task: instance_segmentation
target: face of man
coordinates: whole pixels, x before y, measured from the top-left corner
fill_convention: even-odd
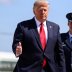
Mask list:
[[[46,3],[41,2],[43,3],[38,3],[34,9],[34,13],[38,21],[39,20],[40,22],[44,22],[47,18],[48,14],[48,4]]]
[[[68,22],[69,30],[72,34],[72,22]]]

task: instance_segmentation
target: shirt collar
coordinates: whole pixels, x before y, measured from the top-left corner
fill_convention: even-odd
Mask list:
[[[40,26],[41,22],[36,19],[36,17],[34,17],[34,18],[36,22],[37,27]],[[44,26],[46,26],[46,21],[43,22]]]
[[[72,40],[72,34],[69,33],[70,43]]]
[[[72,34],[69,33],[70,39],[72,36]]]

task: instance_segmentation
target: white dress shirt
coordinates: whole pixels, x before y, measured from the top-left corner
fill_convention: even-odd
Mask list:
[[[45,25],[43,25],[45,33],[46,39],[47,42],[48,36],[47,27],[46,22],[45,20],[43,23]],[[40,32],[40,26],[41,22],[39,22],[36,18],[35,16],[35,19],[37,27],[38,33]]]
[[[71,43],[72,39],[72,34],[69,33],[70,41]]]

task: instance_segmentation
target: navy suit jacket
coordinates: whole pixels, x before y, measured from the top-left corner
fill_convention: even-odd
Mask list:
[[[63,43],[63,47],[65,56],[66,70],[66,72],[71,72],[71,56],[72,48],[72,44],[70,42],[69,35],[68,31],[67,33],[61,33],[61,38]]]
[[[14,72],[43,72],[41,71],[42,69],[42,64],[45,57],[47,62],[46,66],[47,72],[65,72],[65,64],[63,50],[60,36],[59,31],[59,26],[56,24],[52,22],[48,21],[46,21],[47,28],[48,32],[48,38],[46,46],[44,51],[43,52],[42,47],[40,42],[39,35],[37,29],[36,23],[34,19],[35,18],[25,21],[19,23],[15,31],[14,36],[12,48],[14,53],[15,53],[16,47],[19,41],[20,42],[22,43],[22,53],[19,57],[19,59],[16,65]]]

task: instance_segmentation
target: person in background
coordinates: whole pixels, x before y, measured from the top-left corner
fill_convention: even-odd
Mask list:
[[[49,2],[46,0],[36,0],[34,3],[33,7],[33,11],[35,16],[31,19],[29,20],[23,21],[19,23],[18,24],[14,34],[13,42],[12,47],[13,51],[17,58],[18,56],[19,58],[19,59],[13,72],[65,72],[65,66],[64,51],[63,51],[61,39],[59,31],[59,26],[56,24],[47,20],[48,13],[49,9]]]
[[[67,13],[66,16],[66,17],[68,20],[68,25],[69,29],[67,33],[61,33],[61,38],[63,43],[63,47],[65,56],[66,68],[66,72],[72,72],[72,67],[71,69],[72,65],[71,67],[72,63],[72,11],[71,13]]]

